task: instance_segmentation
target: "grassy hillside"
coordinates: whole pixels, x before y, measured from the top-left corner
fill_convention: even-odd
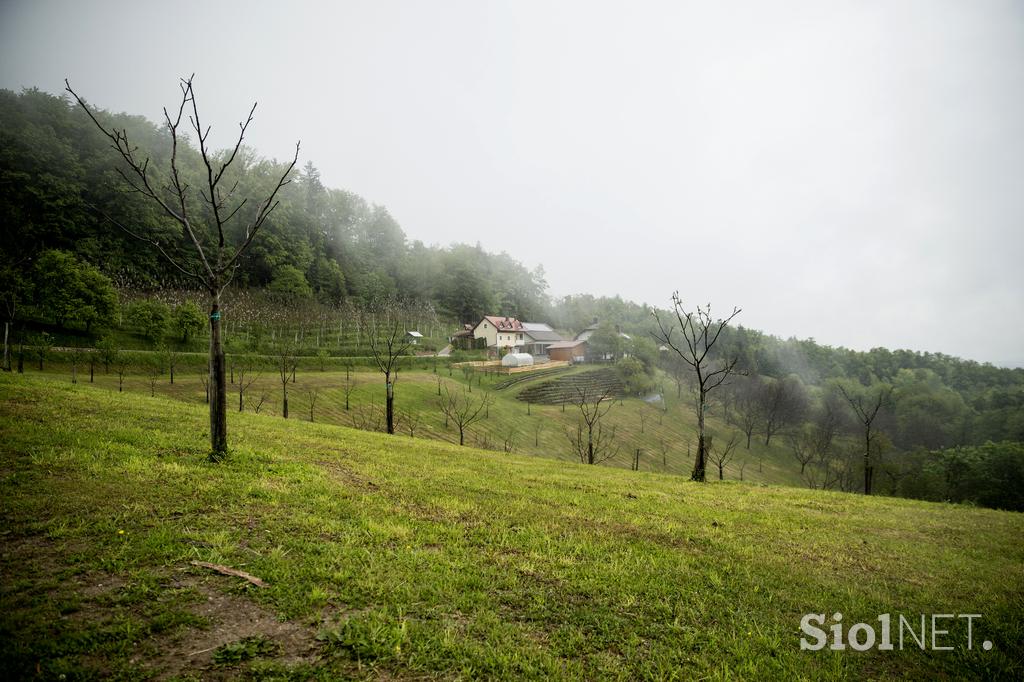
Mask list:
[[[475,397],[488,392],[493,402],[485,418],[470,427],[466,444],[500,451],[511,433],[515,453],[567,460],[574,457],[565,432],[575,430],[579,416],[572,406],[525,404],[519,396],[553,380],[549,374],[501,388],[508,376],[476,374],[472,380]],[[667,409],[634,398],[618,401],[607,417],[607,425],[615,429],[620,454],[605,465],[629,468],[636,449],[641,449],[640,470],[690,475],[696,444],[695,416],[687,399],[677,400],[674,390],[667,390]],[[384,386],[381,374],[362,368],[351,373],[357,386],[350,398],[350,410],[346,411],[341,388],[346,374],[342,371],[319,371],[310,359],[298,370],[295,383],[288,385],[290,419],[309,421],[310,391],[317,391],[313,415],[315,421],[370,430],[383,418]],[[440,367],[437,375],[427,369],[400,372],[396,388],[397,429],[407,435],[410,415],[417,420],[415,436],[457,443],[459,434],[454,427],[444,428],[444,417],[437,407],[438,379],[455,391],[468,384],[461,370]],[[739,480],[741,473],[745,481],[802,485],[798,464],[778,437],[767,447],[755,436],[750,451],[741,445],[725,469],[725,479]],[[166,374],[156,377],[155,384],[138,368],[125,379],[124,390],[148,396],[152,392],[196,404],[204,403],[205,391],[199,376],[202,369],[197,366],[179,371],[172,386]],[[280,417],[282,387],[277,370],[264,369],[245,395],[245,410],[252,411],[251,402],[265,392],[267,397],[260,410],[261,417]],[[714,414],[709,421],[709,432],[720,442],[727,440],[733,429]],[[48,363],[45,374],[70,382],[71,369],[67,364]],[[117,375],[96,373],[94,387],[117,391]],[[559,372],[558,378],[570,378],[593,371],[591,367],[580,366]],[[229,411],[238,411],[237,385],[228,384]],[[717,477],[717,471],[709,465],[709,476]],[[35,365],[28,365],[26,372],[35,374]],[[79,367],[79,381],[85,382],[82,371]]]
[[[444,443],[246,414],[229,414],[233,455],[220,466],[205,462],[206,415],[200,404],[101,390],[37,375],[0,376],[1,668],[14,678],[252,677],[305,679],[442,677],[859,679],[868,676],[1020,678],[1024,646],[1024,515],[996,511],[729,482],[698,485],[679,477],[462,448]],[[974,623],[975,649],[966,652],[963,620],[951,626],[955,651],[800,652],[798,622],[804,613],[838,611],[846,623],[873,622],[878,614],[982,613]],[[263,589],[193,564],[196,560],[244,570],[268,582]],[[983,638],[995,643],[991,652],[977,648]]]

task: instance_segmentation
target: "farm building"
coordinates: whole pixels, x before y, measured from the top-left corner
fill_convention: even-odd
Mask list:
[[[418,345],[419,341],[423,339],[423,335],[417,331],[407,331],[407,339],[411,345]]]
[[[465,324],[462,329],[454,333],[449,340],[453,347],[465,350],[471,350],[476,346],[474,334],[474,326],[471,324]]]
[[[547,348],[548,360],[557,361],[584,362],[586,356],[587,342],[582,340],[575,340],[573,341],[565,341],[550,344]]]
[[[547,355],[547,350],[551,344],[560,342],[564,339],[546,323],[536,323],[524,322],[522,324],[524,331],[524,336],[522,348],[523,351],[534,355]]]

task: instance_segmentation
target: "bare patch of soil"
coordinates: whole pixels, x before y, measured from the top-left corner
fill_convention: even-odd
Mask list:
[[[238,672],[237,668],[219,667],[213,661],[214,652],[220,647],[250,637],[261,637],[280,645],[280,654],[274,657],[275,661],[287,666],[315,662],[317,658],[317,646],[314,628],[293,622],[281,621],[270,611],[242,596],[225,593],[213,585],[219,578],[200,578],[185,575],[174,582],[177,588],[193,588],[204,598],[188,609],[209,622],[209,628],[188,628],[154,641],[148,649],[158,652],[144,660],[133,661],[157,672],[156,679],[167,679],[180,676],[197,675],[205,679],[217,679],[233,677]]]

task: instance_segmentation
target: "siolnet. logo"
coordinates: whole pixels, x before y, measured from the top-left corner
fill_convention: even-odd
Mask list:
[[[828,628],[831,632],[831,643],[828,631],[817,626],[825,625],[826,614],[806,614],[801,618],[800,629],[804,636],[800,640],[800,649],[815,651],[823,649],[828,645],[831,650],[844,650],[848,648],[858,651],[866,651],[873,648],[883,651],[901,650],[914,647],[924,650],[949,651],[959,648],[973,649],[975,645],[974,639],[975,621],[981,619],[981,614],[921,614],[911,620],[900,613],[896,621],[891,614],[880,614],[877,618],[879,629],[868,623],[855,623],[847,629],[844,638],[843,614],[838,612],[832,615],[832,623]],[[951,633],[951,629],[960,618],[966,620],[966,638],[960,638]],[[986,639],[980,643],[983,650],[988,651],[993,648],[993,643]],[[894,642],[893,633],[894,624],[896,629],[896,637]]]

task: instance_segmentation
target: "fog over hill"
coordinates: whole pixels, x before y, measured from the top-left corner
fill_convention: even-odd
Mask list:
[[[1024,12],[1017,3],[966,3],[942,0],[890,4],[792,2],[781,7],[752,3],[710,7],[692,3],[653,2],[631,7],[601,3],[347,3],[335,6],[181,2],[171,19],[161,5],[124,2],[4,3],[0,9],[0,88],[60,91],[67,76],[100,107],[158,118],[162,107],[174,103],[177,77],[197,72],[197,90],[217,140],[225,144],[252,99],[261,102],[249,142],[267,156],[283,158],[298,137],[328,186],[344,187],[387,207],[411,239],[440,244],[462,242],[508,253],[531,268],[543,263],[553,295],[585,291],[666,306],[672,290],[727,308],[742,305],[744,325],[861,350],[878,346],[934,351],[1008,366],[1024,366],[1024,287],[1017,260],[1023,250],[1024,102],[1019,85],[1024,56]]]

